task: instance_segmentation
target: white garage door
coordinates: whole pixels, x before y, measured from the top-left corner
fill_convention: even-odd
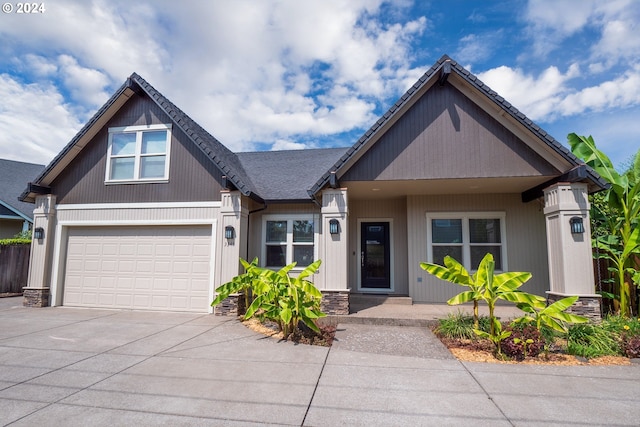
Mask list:
[[[209,297],[211,241],[211,226],[155,226],[151,227],[75,227],[69,229],[64,284],[63,305],[68,306],[206,312],[210,304]]]

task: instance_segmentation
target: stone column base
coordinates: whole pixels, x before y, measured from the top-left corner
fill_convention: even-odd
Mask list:
[[[40,308],[49,306],[49,287],[45,288],[23,287],[23,307],[36,307]]]
[[[349,315],[349,302],[350,290],[340,290],[334,291],[326,290],[322,290],[323,297],[321,303],[321,311],[328,315]]]
[[[579,299],[570,307],[566,311],[566,312],[586,317],[593,322],[599,322],[602,320],[601,309],[601,295],[595,295],[579,296]],[[549,292],[547,292],[548,303],[551,304],[566,297],[571,295],[565,295]]]
[[[238,293],[236,294],[232,294],[227,298],[222,301],[219,305],[215,306],[214,311],[214,315],[219,316],[238,316],[246,314],[245,298],[243,293]]]

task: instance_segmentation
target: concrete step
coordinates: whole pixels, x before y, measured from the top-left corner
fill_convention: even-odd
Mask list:
[[[412,305],[413,303],[412,298],[408,296],[382,295],[364,294],[350,294],[350,305],[355,306],[372,306],[385,304],[406,305]]]

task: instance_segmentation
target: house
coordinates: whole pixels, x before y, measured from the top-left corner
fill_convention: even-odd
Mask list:
[[[232,153],[135,72],[28,187],[20,198],[36,204],[35,223],[44,230],[44,237],[33,242],[29,284],[25,291],[25,305],[56,305],[207,312],[216,287],[240,273],[239,258],[259,258],[261,265],[276,268],[295,261],[300,268],[319,258],[323,263],[313,282],[323,291],[325,311],[346,314],[351,293],[366,293],[409,296],[415,302],[443,302],[460,290],[429,275],[419,268],[420,261],[440,262],[448,253],[472,269],[487,251],[494,254],[497,271],[531,271],[534,277],[523,289],[552,298],[578,294],[582,305],[599,313],[598,296],[594,295],[587,194],[604,188],[606,183],[546,132],[449,57],[443,56],[354,144],[346,148],[272,152]],[[582,223],[583,232],[572,232],[571,222]]]
[[[33,213],[34,205],[30,203],[26,203],[18,199],[24,188],[25,183],[35,178],[44,169],[44,165],[21,162],[4,159],[0,159],[0,239],[5,239],[14,237],[18,233],[30,230],[33,222]]]

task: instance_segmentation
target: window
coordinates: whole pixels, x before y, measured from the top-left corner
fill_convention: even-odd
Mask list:
[[[107,158],[106,182],[133,182],[140,181],[144,182],[164,180],[168,179],[171,132],[169,125],[151,125],[149,126],[138,126],[114,128],[109,128],[109,138]]]
[[[427,214],[428,256],[429,262],[443,265],[445,256],[449,255],[464,265],[468,270],[476,269],[480,262],[487,252],[493,253],[496,270],[506,270],[505,219],[504,213],[437,213],[439,214]]]
[[[297,216],[293,217],[283,216],[265,216],[263,222],[264,249],[263,258],[265,266],[271,268],[279,268],[294,262],[297,263],[296,267],[305,267],[311,264],[316,258],[315,249],[315,238],[314,221],[312,216],[304,217]]]

